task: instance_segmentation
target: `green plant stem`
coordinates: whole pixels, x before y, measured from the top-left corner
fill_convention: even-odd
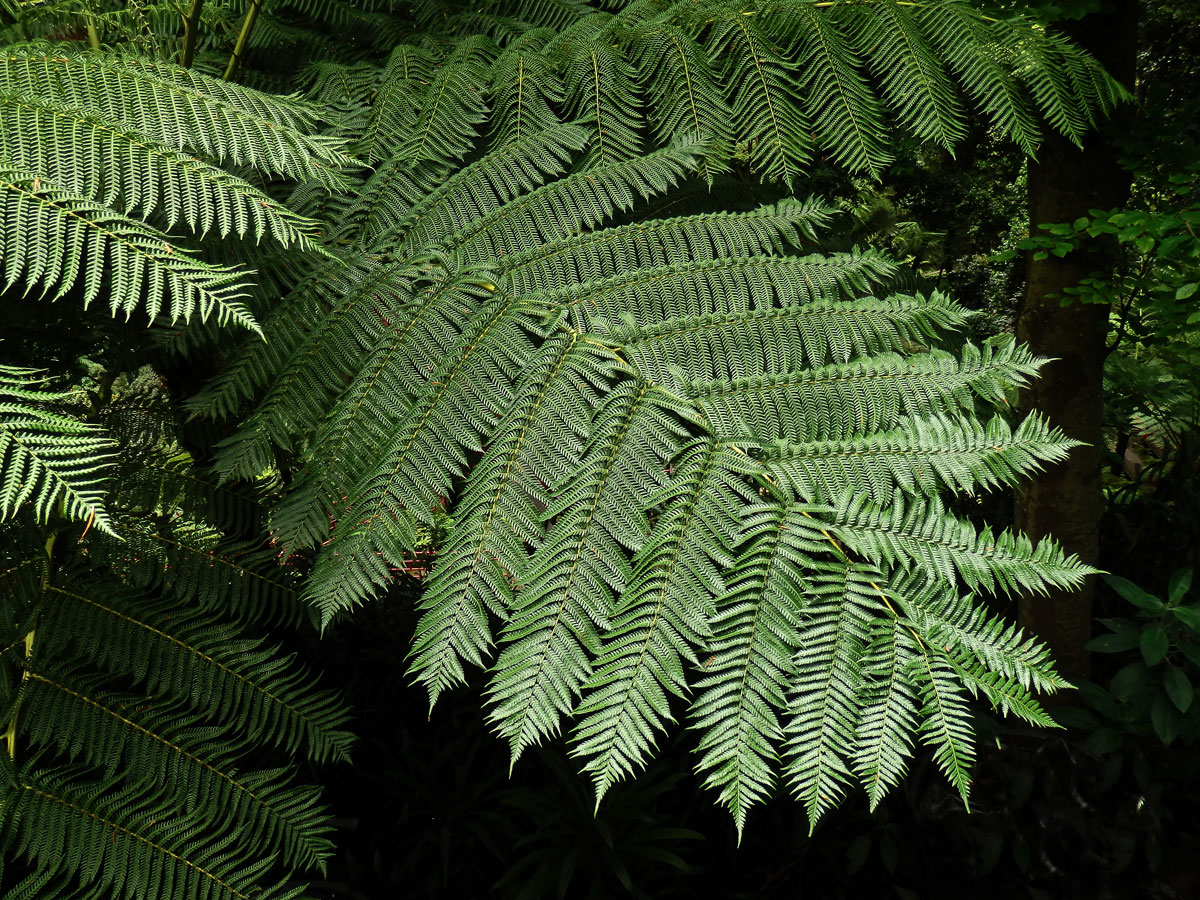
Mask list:
[[[101,42],[98,30],[93,19],[89,16],[86,24],[89,46],[94,50],[101,50]]]
[[[231,80],[239,68],[242,56],[257,19],[263,0],[252,0],[223,76],[223,80]]]
[[[194,59],[198,37],[201,15],[203,7],[203,0],[194,0],[184,20],[185,32],[180,57],[180,65],[186,68],[192,66]]]
[[[29,662],[32,656],[36,632],[36,623],[28,630],[23,639],[24,648],[21,681],[4,734],[4,741],[10,760],[15,764],[21,693],[29,676]],[[45,544],[46,566],[41,581],[42,593],[48,586],[55,544],[58,536],[57,532],[52,532],[47,538]]]

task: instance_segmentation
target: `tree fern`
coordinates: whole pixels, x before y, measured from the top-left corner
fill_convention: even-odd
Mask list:
[[[486,668],[488,717],[513,755],[564,732],[600,796],[646,763],[668,723],[682,717],[698,735],[698,769],[738,824],[782,782],[816,821],[857,782],[876,805],[922,744],[965,797],[972,758],[970,698],[1046,725],[1032,692],[1061,686],[1041,647],[983,612],[974,593],[1075,585],[1089,570],[1052,544],[974,526],[950,513],[939,495],[1010,485],[1072,444],[1036,417],[1012,423],[1005,399],[1043,364],[1012,341],[948,342],[968,314],[944,296],[919,294],[897,264],[874,251],[815,252],[832,213],[818,201],[787,200],[727,214],[654,215],[691,193],[758,180],[794,186],[818,159],[875,175],[889,163],[893,128],[953,149],[972,105],[1002,134],[1033,150],[1043,119],[1073,140],[1124,96],[1088,55],[1023,20],[994,21],[962,3],[637,2],[597,8],[574,0],[500,1],[467,11],[423,1],[401,16],[385,2],[355,9],[339,0],[288,0],[252,34],[248,17],[232,64],[261,86],[280,76],[253,69],[254,54],[294,62],[310,97],[279,96],[211,76],[239,9],[221,4],[191,68],[171,62],[175,39],[151,10],[59,5],[41,22],[16,9],[23,36],[91,25],[91,49],[56,41],[12,44],[0,60],[0,161],[6,290],[108,303],[115,314],[148,313],[173,351],[207,347],[228,361],[190,407],[221,425],[205,472],[168,427],[140,445],[106,418],[128,459],[118,489],[102,494],[108,447],[91,428],[49,409],[27,370],[4,369],[0,524],[12,548],[4,566],[6,673],[0,844],[28,868],[19,896],[291,896],[277,867],[319,866],[329,847],[316,793],[295,783],[286,761],[344,759],[350,744],[337,698],[245,628],[305,618],[300,597],[324,624],[386,591],[437,524],[448,527],[423,598],[409,668],[432,698]],[[250,772],[242,764],[275,754],[280,763]]]
[[[965,322],[965,313],[945,297],[897,294],[895,265],[874,253],[795,255],[825,221],[820,206],[785,204],[741,214],[604,224],[639,193],[667,192],[690,173],[701,178],[702,158],[672,147],[639,160],[603,163],[574,142],[571,159],[514,171],[509,148],[493,151],[419,197],[420,169],[409,170],[387,232],[363,242],[389,261],[363,266],[340,303],[313,302],[333,281],[305,281],[266,326],[279,332],[286,355],[249,345],[202,407],[220,415],[274,380],[228,445],[255,448],[226,471],[249,475],[280,448],[300,447],[299,469],[272,520],[277,533],[318,553],[306,591],[326,620],[385,589],[442,510],[452,523],[428,584],[412,655],[412,672],[434,699],[477,667],[489,668],[489,718],[516,760],[525,749],[565,731],[600,795],[645,764],[660,734],[687,704],[700,737],[700,768],[738,822],[783,779],[816,820],[859,782],[874,803],[898,780],[918,740],[930,744],[943,770],[964,790],[971,757],[966,697],[973,693],[1032,722],[1046,720],[1028,692],[1060,685],[1035,646],[986,620],[955,592],[1076,582],[1087,570],[1050,544],[976,531],[940,506],[939,489],[972,492],[1005,485],[1072,446],[1036,417],[1012,427],[1003,417],[977,418],[980,405],[1003,405],[1010,389],[1033,377],[1042,362],[1009,340],[963,346],[957,354],[932,347]],[[285,413],[299,408],[312,425],[297,445]],[[336,360],[340,375],[329,379],[311,354]]]

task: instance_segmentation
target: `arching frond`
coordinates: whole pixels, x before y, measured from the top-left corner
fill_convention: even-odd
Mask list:
[[[111,473],[116,445],[95,426],[53,411],[55,404],[70,403],[70,395],[43,389],[45,378],[39,371],[0,365],[0,520],[11,518],[23,507],[31,507],[38,521],[48,521],[56,511],[74,519],[87,520],[101,530],[112,533],[112,525],[105,506],[106,483]]]
[[[663,508],[645,541],[633,556],[630,580],[610,616],[610,625],[602,638],[592,674],[582,687],[583,697],[575,712],[573,755],[586,759],[584,770],[592,778],[598,802],[612,784],[642,767],[653,747],[654,736],[671,717],[667,696],[687,694],[684,661],[697,665],[697,651],[711,636],[709,622],[715,611],[710,599],[723,593],[722,570],[733,562],[727,548],[741,541],[741,509],[750,497],[741,455],[709,439],[686,446],[672,462],[671,481],[651,500]]]
[[[127,125],[174,149],[191,149],[218,160],[284,174],[301,181],[313,179],[334,185],[341,184],[340,169],[355,164],[342,152],[340,142],[313,134],[318,117],[316,108],[295,99],[272,96],[180,67],[138,56],[125,57],[85,52],[71,45],[28,44],[8,47],[0,61],[0,90],[33,97],[48,97],[70,106],[90,110],[109,121]]]
[[[0,809],[0,836],[6,858],[26,857],[47,882],[57,876],[84,876],[87,885],[78,896],[98,900],[128,890],[127,884],[143,885],[155,896],[179,895],[238,900],[254,897],[264,900],[291,900],[302,890],[263,882],[272,862],[269,856],[255,856],[230,833],[198,840],[193,835],[205,833],[205,821],[195,812],[178,806],[164,785],[91,778],[76,770],[49,771],[32,764],[14,772],[6,759],[3,769],[5,802]]]
[[[48,588],[55,601],[42,609],[40,652],[49,658],[84,653],[105,671],[126,673],[149,695],[184,696],[198,709],[230,718],[254,742],[275,744],[290,752],[304,751],[314,759],[346,759],[352,738],[343,729],[347,714],[331,692],[313,690],[311,678],[287,665],[270,646],[241,635],[235,627],[198,611],[183,609],[176,603],[116,590],[111,583],[84,582]]]
[[[810,827],[843,796],[852,778],[851,768],[859,725],[858,688],[862,681],[862,663],[873,622],[886,610],[879,585],[882,575],[872,567],[844,559],[811,567],[805,606],[801,614],[799,646],[795,658],[796,673],[788,700],[788,719],[784,731],[788,737],[784,767],[789,787],[808,812]]]
[[[241,178],[178,149],[157,143],[147,135],[83,109],[72,107],[58,101],[15,94],[0,94],[0,154],[16,169],[33,171],[73,193],[106,206],[119,205],[128,216],[140,212],[143,219],[160,209],[168,230],[179,222],[201,235],[214,230],[223,236],[253,237],[257,241],[267,236],[285,246],[313,249],[312,233],[317,223],[306,221]]]
[[[1044,593],[1051,587],[1068,589],[1077,586],[1091,570],[1063,552],[1052,540],[1044,539],[1035,546],[1027,537],[1007,532],[995,532],[989,527],[978,531],[969,523],[952,516],[937,497],[926,499],[907,498],[898,490],[886,506],[874,504],[861,494],[847,494],[837,500],[831,530],[857,553],[881,565],[921,569],[928,577],[953,582],[959,577],[972,589]]]
[[[22,279],[30,290],[40,284],[42,297],[60,299],[80,282],[85,309],[103,293],[113,314],[123,313],[127,318],[140,309],[153,318],[161,313],[173,321],[215,318],[220,324],[235,323],[257,331],[257,323],[242,302],[245,274],[235,269],[209,264],[172,245],[167,235],[29,171],[0,164],[0,228],[5,236],[3,252],[6,289]]]
[[[242,750],[241,741],[224,729],[204,726],[200,717],[182,707],[114,691],[106,679],[54,664],[29,670],[22,698],[23,739],[40,748],[52,748],[74,763],[85,763],[110,780],[119,775],[134,782],[170,784],[173,789],[204,800],[194,810],[210,830],[236,829],[244,836],[242,852],[257,855],[280,854],[286,865],[308,868],[322,864],[333,848],[316,789],[292,787],[287,770],[238,772],[236,761]]]
[[[889,500],[895,487],[914,495],[932,495],[944,489],[966,493],[1012,484],[1044,462],[1062,461],[1073,444],[1035,415],[1028,418],[1014,431],[1000,415],[985,423],[967,418],[905,418],[893,430],[873,432],[868,438],[836,441],[782,442],[769,447],[761,460],[774,479],[808,502],[828,502],[847,489],[866,494],[879,503]]]

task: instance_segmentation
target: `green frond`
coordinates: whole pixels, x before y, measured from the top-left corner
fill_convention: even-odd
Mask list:
[[[552,457],[572,458],[583,451],[586,423],[576,419],[580,411],[599,406],[615,373],[612,353],[572,334],[561,334],[548,341],[517,384],[510,411],[490,437],[486,453],[473,468],[469,483],[455,507],[455,524],[439,555],[420,602],[423,613],[413,640],[411,671],[427,688],[432,705],[442,691],[465,680],[462,662],[485,667],[493,640],[488,614],[504,620],[513,604],[515,583],[528,564],[527,546],[538,546],[546,536],[541,514],[550,498],[537,473],[548,472]]]
[[[257,382],[272,385],[233,438],[223,442],[216,456],[216,470],[225,476],[252,478],[271,464],[274,447],[290,450],[303,436],[293,427],[298,414],[312,427],[323,420],[333,402],[370,357],[375,341],[367,344],[366,335],[385,341],[393,335],[391,315],[397,317],[402,328],[411,299],[413,272],[405,267],[397,264],[342,266],[320,271],[281,301],[272,317],[280,322],[280,343],[266,360],[250,352],[242,357],[254,359],[257,371],[231,373],[223,381],[236,391],[248,393]],[[337,308],[329,311],[325,293],[332,292],[340,299]],[[233,382],[233,377],[253,377],[251,384]],[[446,344],[458,337],[454,328]],[[232,401],[227,392],[220,400]]]
[[[903,613],[911,631],[929,646],[942,648],[955,659],[966,658],[980,671],[987,671],[1021,688],[1052,693],[1066,686],[1066,682],[1056,673],[1047,648],[1025,634],[1018,628],[988,614],[946,583],[928,583],[918,576],[898,580],[889,587],[889,595]]]
[[[594,229],[618,213],[631,210],[637,202],[665,192],[696,171],[710,146],[706,139],[687,135],[671,146],[633,159],[594,165],[532,191],[475,220],[444,239],[445,246],[462,254],[466,260],[481,262],[536,248],[553,241],[565,239],[581,231]]]
[[[0,365],[0,521],[11,518],[28,505],[38,521],[47,522],[58,511],[72,519],[89,521],[95,527],[110,534],[114,531],[104,503],[116,445],[95,426],[53,411],[55,406],[76,400],[68,394],[43,389],[45,377],[36,370]]]
[[[214,833],[199,814],[179,805],[164,785],[91,778],[77,769],[48,770],[30,764],[15,772],[6,760],[0,790],[0,843],[7,858],[26,857],[48,881],[56,877],[76,878],[81,885],[77,897],[102,900],[112,897],[193,896],[222,900],[287,900],[298,896],[302,889],[263,883],[273,860],[238,844],[236,832]]]
[[[384,160],[390,155],[387,149],[397,147],[418,113],[420,99],[442,60],[441,54],[427,47],[408,46],[403,44],[395,48],[382,70],[377,70],[375,82],[361,99],[370,101],[370,112],[359,138],[355,143],[355,149],[368,160]]]
[[[942,772],[967,803],[969,797],[970,773],[975,757],[971,716],[963,690],[954,668],[948,661],[923,649],[914,659],[913,665],[919,676],[923,721],[919,731],[922,742],[933,749],[934,760]]]
[[[733,87],[728,99],[734,127],[735,157],[745,157],[751,171],[761,178],[791,183],[798,177],[801,168],[813,155],[812,125],[803,107],[795,62],[777,51],[778,44],[762,32],[760,17],[734,5],[717,2],[683,14],[695,30],[704,29],[702,44],[709,58],[716,63],[718,83]]]
[[[508,740],[514,763],[523,750],[558,732],[562,715],[571,713],[580,690],[593,671],[589,658],[600,650],[600,633],[609,628],[615,601],[631,583],[632,569],[625,552],[637,553],[646,541],[650,529],[645,512],[663,479],[667,462],[675,455],[682,428],[670,400],[647,383],[627,381],[613,388],[597,412],[581,456],[558,459],[554,495],[541,517],[550,524],[544,541],[535,549],[526,568],[516,575],[521,585],[499,638],[503,646],[487,691],[492,707],[489,717],[499,735]]]
[[[180,67],[142,57],[90,53],[71,45],[27,44],[6,47],[0,59],[0,91],[51,100],[90,111],[110,122],[121,123],[171,148],[195,151],[219,161],[289,176],[298,181],[317,180],[335,186],[341,183],[340,170],[354,165],[354,161],[343,153],[339,141],[312,134],[318,121],[318,109],[293,98],[272,96]]]
[[[720,801],[730,812],[741,835],[748,811],[771,795],[777,778],[778,746],[783,735],[778,716],[786,708],[788,686],[796,673],[794,658],[799,638],[799,614],[804,605],[811,555],[825,549],[797,507],[761,504],[746,509],[742,516],[747,548],[724,575],[726,591],[717,597],[702,677],[695,684],[690,727],[700,732],[698,772],[705,775],[705,785],[718,791]]]
[[[891,161],[882,106],[861,71],[862,62],[838,27],[841,10],[840,4],[827,11],[819,10],[806,3],[785,5],[786,10],[804,23],[800,28],[784,19],[779,28],[794,28],[800,35],[797,71],[798,92],[805,97],[805,107],[821,146],[830,148],[835,159],[852,171],[863,171],[875,175]],[[871,47],[872,55],[886,63],[886,45]]]
[[[280,658],[275,648],[242,635],[238,629],[209,613],[185,609],[177,603],[117,589],[109,582],[84,581],[48,588],[53,601],[43,608],[39,632],[40,652],[48,657],[84,654],[107,672],[125,673],[148,695],[186,696],[195,708],[231,718],[251,741],[278,745],[290,754],[302,751],[314,760],[347,759],[351,738],[343,729],[347,715],[333,693],[313,689],[312,678]]]
[[[1010,26],[1002,22],[988,23],[978,11],[965,3],[946,2],[918,9],[916,18],[934,50],[945,60],[948,70],[954,74],[967,98],[990,117],[991,121],[1026,153],[1033,154],[1042,136],[1036,109],[1002,61],[1006,55],[998,35]]]
[[[298,624],[306,619],[306,609],[301,600],[301,579],[297,570],[280,566],[276,552],[256,541],[230,539],[207,521],[184,518],[178,507],[163,506],[150,513],[122,509],[119,500],[114,505],[114,522],[121,540],[99,538],[88,541],[88,556],[132,588],[158,592],[179,600],[190,602],[205,610],[218,610],[241,622],[287,622]]]
[[[917,138],[935,143],[951,151],[967,134],[965,114],[945,65],[923,30],[922,9],[907,6],[894,0],[875,0],[871,4],[859,6],[848,4],[841,7],[848,39],[853,43],[877,79],[888,108],[896,111],[897,118]]]
[[[500,49],[489,39],[480,35],[472,35],[464,38],[436,71],[418,104],[416,118],[400,131],[401,138],[392,145],[382,145],[383,159],[397,157],[415,162],[426,161],[448,164],[458,160],[472,148],[479,129],[487,120],[489,110],[484,98],[490,83],[488,67]]]
[[[684,696],[688,691],[683,661],[698,665],[696,650],[711,638],[709,622],[715,611],[712,598],[723,591],[722,569],[733,563],[727,548],[740,542],[740,509],[749,502],[751,491],[744,478],[744,457],[710,439],[700,439],[685,447],[672,462],[670,482],[653,498],[654,506],[662,506],[651,531],[632,559],[629,581],[613,609],[589,678],[582,687],[582,700],[576,708],[572,755],[585,759],[584,771],[592,778],[598,803],[611,785],[642,767],[653,748],[654,737],[671,717],[668,695]]]
[[[365,104],[373,93],[379,88],[380,69],[369,62],[344,63],[327,60],[315,60],[304,67],[297,75],[297,82],[307,96],[318,102],[339,106],[343,104]]]
[[[766,373],[783,374],[807,367],[838,363],[880,352],[895,352],[956,328],[962,320],[961,310],[944,300],[892,295],[883,298],[867,297],[855,300],[804,300],[778,308],[748,303],[733,311],[659,320],[644,327],[615,327],[603,331],[606,338],[620,344],[632,363],[647,377],[666,382],[685,376],[692,379],[747,378]],[[821,281],[822,267],[798,267],[795,287]],[[840,267],[832,260],[833,280],[861,274],[849,266]],[[867,271],[866,276],[874,280],[888,273]],[[859,285],[852,281],[845,288],[852,290]],[[719,294],[728,303],[730,291]]]
[[[551,45],[565,56],[565,106],[570,118],[586,122],[594,128],[593,142],[587,158],[590,163],[602,164],[639,157],[643,149],[642,134],[645,127],[638,93],[635,89],[636,71],[625,58],[619,47],[614,46],[608,27],[614,18],[608,13],[595,13],[582,19]]]
[[[959,357],[937,349],[908,356],[884,353],[846,363],[836,363],[786,374],[772,374],[714,381],[698,381],[687,385],[687,394],[702,408],[722,434],[746,435],[750,440],[837,440],[896,428],[902,415],[915,416],[941,411],[947,413],[973,410],[977,398],[1002,403],[1007,385],[1024,383],[1043,363],[1011,340],[977,348],[968,344]]]
[[[42,297],[63,298],[80,280],[85,309],[104,292],[114,316],[122,312],[127,318],[140,308],[151,318],[165,313],[172,321],[214,317],[220,324],[233,323],[258,331],[257,323],[239,298],[245,296],[242,271],[203,262],[182,248],[173,246],[165,234],[139,221],[124,216],[32,172],[0,163],[0,228],[5,236],[3,249],[5,288],[24,280],[27,292],[41,286]]]
[[[286,770],[240,772],[235,762],[244,750],[239,739],[226,729],[202,725],[202,718],[182,707],[131,694],[115,692],[105,679],[67,669],[57,662],[50,668],[37,665],[29,670],[22,698],[22,738],[37,748],[52,748],[73,763],[87,764],[108,780],[120,775],[133,781],[170,783],[172,789],[200,800],[193,809],[211,830],[236,829],[242,835],[243,851],[254,856],[279,854],[286,865],[307,868],[321,867],[332,849],[324,810],[317,804],[318,790],[292,787]]]
[[[815,828],[818,819],[841,799],[852,778],[852,764],[860,718],[857,690],[862,680],[861,667],[873,624],[886,610],[879,585],[883,577],[872,566],[842,560],[812,565],[806,574],[809,586],[800,615],[799,640],[794,662],[795,671],[788,697],[784,770],[790,790],[808,811],[810,828]]]
[[[160,210],[168,230],[180,222],[200,236],[214,230],[222,236],[252,237],[257,241],[267,236],[285,246],[313,250],[312,232],[318,223],[304,220],[239,177],[183,151],[158,143],[146,135],[84,109],[72,107],[55,100],[7,93],[0,94],[0,154],[16,169],[39,172],[42,177],[83,198],[108,206],[119,204],[126,216],[140,212],[143,219]]]
[[[748,257],[783,253],[788,246],[798,247],[805,241],[816,242],[817,231],[825,229],[833,210],[814,197],[803,201],[787,200],[749,212],[727,212],[643,221],[599,230],[548,243],[501,261],[517,292],[523,293],[564,287],[594,278],[594,273],[623,271],[664,267],[684,259],[697,262],[729,257]]]
[[[898,784],[906,771],[917,731],[922,704],[919,699],[919,685],[913,671],[918,649],[910,629],[898,617],[880,617],[872,625],[867,646],[860,660],[862,683],[857,700],[859,715],[853,755],[853,770],[867,796],[870,808],[874,811],[892,787]]]
[[[660,18],[625,28],[622,37],[645,93],[650,130],[660,144],[666,144],[676,135],[686,133],[703,133],[713,141],[717,156],[725,156],[732,147],[736,118],[721,90],[713,63],[685,28]],[[700,173],[709,179],[725,166],[716,161],[703,165]]]
[[[1044,594],[1051,588],[1076,589],[1093,569],[1067,554],[1050,539],[1043,539],[1035,547],[1028,537],[1007,531],[996,533],[989,526],[977,531],[973,525],[952,515],[938,498],[908,498],[898,489],[886,505],[873,503],[863,494],[847,494],[836,500],[830,528],[854,552],[881,565],[921,570],[929,577],[955,584],[960,577],[969,588],[1018,594],[1026,591]]]
[[[243,403],[271,384],[296,350],[326,315],[325,297],[341,293],[376,267],[370,260],[353,264],[340,257],[312,259],[301,270],[296,285],[277,302],[263,323],[263,328],[271,337],[266,341],[245,341],[236,352],[231,352],[225,366],[187,406],[192,414],[214,419],[225,419],[240,411]]]
[[[305,452],[306,467],[274,511],[271,524],[275,536],[287,546],[323,540],[359,482],[373,474],[372,467],[391,440],[395,414],[437,386],[434,374],[448,356],[461,347],[461,334],[477,311],[495,296],[494,274],[484,270],[446,268],[450,261],[434,257],[430,265],[418,264],[419,277],[391,304],[387,284],[375,278],[378,293],[353,291],[348,298],[347,309],[355,313],[353,304],[365,303],[364,316],[384,316],[372,330],[378,332],[378,340],[365,348],[355,341],[353,329],[342,330],[345,340],[310,340],[304,354],[295,354],[296,367],[280,375],[280,390],[297,376],[306,377],[322,369],[313,364],[327,358],[339,373],[339,382],[350,381],[340,395],[330,395],[329,385],[320,385],[306,402],[339,396],[339,401],[328,408],[317,404],[311,421],[319,424]],[[382,311],[375,303],[376,298],[389,303]]]
[[[1022,476],[1038,469],[1043,462],[1060,462],[1075,444],[1036,415],[1028,417],[1014,431],[999,414],[985,423],[973,418],[916,417],[900,419],[896,428],[853,439],[836,441],[780,442],[766,448],[760,460],[775,481],[808,502],[829,502],[847,489],[866,494],[875,502],[888,501],[897,487],[908,494],[931,496],[945,489],[972,495],[977,490],[1014,485]]]
[[[837,299],[858,292],[866,292],[895,274],[894,263],[878,254],[868,252],[804,257],[778,256],[731,257],[693,262],[677,262],[653,269],[632,271],[593,281],[585,281],[548,293],[552,302],[569,308],[577,328],[592,330],[620,320],[642,324],[658,323],[665,319],[682,319],[766,309],[824,299]]]
[[[491,97],[491,125],[490,142],[493,147],[501,148],[558,125],[560,119],[555,110],[561,108],[565,98],[565,87],[552,57],[543,51],[556,34],[548,29],[535,29],[508,43],[492,68]]]
[[[326,623],[335,613],[358,604],[373,594],[377,586],[391,581],[391,567],[401,565],[405,554],[416,547],[415,523],[432,521],[432,515],[451,491],[452,482],[466,467],[468,453],[480,450],[483,435],[493,430],[513,400],[507,373],[517,370],[532,351],[524,328],[536,327],[537,310],[527,308],[520,299],[501,293],[481,306],[464,329],[463,343],[431,372],[427,386],[395,423],[388,441],[377,450],[367,474],[350,490],[348,503],[330,539],[328,551],[317,558],[306,593]]]
[[[488,213],[495,211],[517,197],[568,171],[572,157],[586,146],[587,131],[578,125],[563,125],[528,134],[449,175],[438,165],[411,166],[406,158],[380,168],[367,182],[357,201],[347,209],[340,233],[371,245],[384,237],[401,239],[403,248],[418,249],[439,244]]]

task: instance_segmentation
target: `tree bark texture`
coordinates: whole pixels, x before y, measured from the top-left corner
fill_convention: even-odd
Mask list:
[[[1040,355],[1054,358],[1022,400],[1026,409],[1037,408],[1069,436],[1088,445],[1074,449],[1068,459],[1029,480],[1016,496],[1015,525],[1036,540],[1050,534],[1084,562],[1099,567],[1099,529],[1104,506],[1101,489],[1102,387],[1109,305],[1072,303],[1063,307],[1064,290],[1094,271],[1113,269],[1115,247],[1100,247],[1089,253],[1075,252],[1065,258],[1027,259],[1025,290],[1017,319],[1017,337]],[[1100,132],[1089,136],[1082,150],[1056,134],[1046,137],[1028,171],[1029,218],[1033,235],[1040,223],[1071,222],[1091,210],[1121,206],[1129,196],[1130,176],[1118,165],[1117,154]],[[1090,638],[1094,577],[1078,592],[1052,591],[1049,596],[1023,596],[1019,608],[1019,623],[1046,643],[1067,679],[1086,677],[1090,666],[1084,646]],[[1135,76],[1137,0],[1117,0],[1111,13],[1090,15],[1062,30],[1093,53],[1119,81],[1132,91]]]

